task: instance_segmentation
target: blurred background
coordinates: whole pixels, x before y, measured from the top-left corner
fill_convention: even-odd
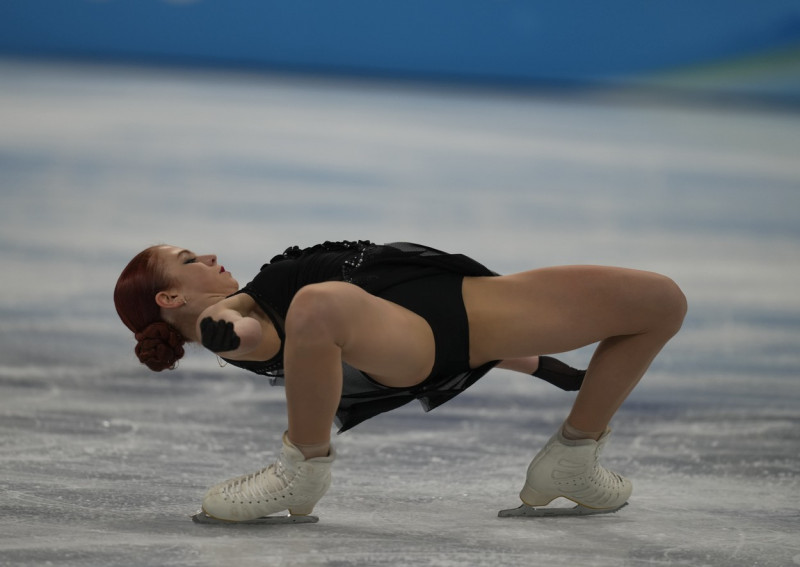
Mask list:
[[[759,238],[789,238],[752,257],[785,267],[798,232],[797,112],[800,107],[800,6],[790,0],[650,3],[622,0],[607,3],[450,0],[398,2],[168,1],[7,0],[0,5],[0,184],[4,264],[18,267],[3,278],[13,305],[52,314],[110,291],[118,268],[138,249],[162,240],[218,253],[245,282],[263,260],[287,246],[329,239],[415,240],[472,253],[502,272],[555,263],[616,263],[673,272],[688,253],[723,262],[705,233],[721,229],[735,258]],[[771,287],[787,281],[763,267],[736,272],[759,280],[759,302],[769,301]],[[36,346],[41,356],[85,358],[83,347],[59,340]],[[7,331],[11,358],[30,359],[15,331]],[[731,280],[703,284],[703,292],[723,297]],[[41,297],[39,286],[51,277],[58,287]],[[119,335],[115,321],[104,339]],[[96,302],[97,316],[109,308]],[[719,265],[718,275],[735,268]]]
[[[618,0],[600,4],[586,0],[558,3],[505,0],[450,0],[391,2],[348,0],[342,2],[233,0],[227,2],[196,0],[90,1],[6,0],[0,10],[0,50],[7,54],[89,59],[135,63],[227,67],[320,74],[539,87],[640,86],[704,97],[766,99],[774,103],[797,104],[799,89],[800,16],[797,2],[790,0],[765,0],[761,2],[708,0],[659,3]]]
[[[325,240],[414,241],[472,256],[501,273],[572,262],[620,265],[664,272],[682,285],[691,306],[685,325],[620,412],[610,459],[638,482],[635,502],[617,519],[568,526],[586,545],[563,549],[565,525],[496,524],[495,509],[515,505],[518,480],[531,456],[564,417],[572,398],[501,370],[429,416],[412,406],[371,421],[340,439],[341,471],[313,543],[285,532],[271,547],[285,565],[489,565],[538,558],[551,564],[800,564],[800,549],[794,541],[800,488],[800,299],[800,6],[796,1],[546,2],[495,0],[288,2],[245,0],[4,0],[0,5],[0,385],[0,550],[12,564],[124,564],[134,551],[144,564],[213,564],[222,557],[263,565],[262,547],[249,533],[209,538],[184,521],[210,483],[261,466],[272,457],[284,424],[282,392],[193,348],[174,373],[153,374],[137,363],[131,335],[116,318],[111,297],[118,274],[136,251],[164,242],[213,253],[243,285],[276,252]],[[576,366],[588,364],[589,348],[563,356]],[[452,470],[468,470],[449,499]]]

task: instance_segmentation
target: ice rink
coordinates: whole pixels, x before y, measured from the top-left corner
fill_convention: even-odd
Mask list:
[[[474,566],[800,566],[800,113],[725,107],[658,104],[602,93],[527,94],[464,88],[121,67],[49,65],[0,60],[0,531],[0,565],[17,566]],[[126,261],[145,246],[165,242],[215,254],[243,285],[269,257],[289,246],[344,239],[406,240],[465,253],[504,273],[552,264],[610,264],[660,271],[677,280],[690,300],[689,318],[616,417],[604,462],[635,482],[630,505],[618,514],[586,518],[498,519],[497,510],[516,506],[528,462],[565,417],[573,396],[531,378],[495,370],[468,392],[427,415],[416,405],[376,418],[335,439],[339,453],[332,489],[315,510],[320,523],[295,526],[197,526],[190,521],[207,486],[272,462],[286,424],[282,390],[193,348],[175,372],[152,374],[133,355],[134,340],[113,311],[112,289]],[[563,355],[572,364],[586,365],[590,349]]]

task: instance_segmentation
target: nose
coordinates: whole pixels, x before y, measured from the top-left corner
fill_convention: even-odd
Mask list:
[[[216,265],[217,261],[217,256],[213,254],[209,254],[211,255],[204,255],[202,258],[203,263],[205,263],[210,266],[212,266]]]

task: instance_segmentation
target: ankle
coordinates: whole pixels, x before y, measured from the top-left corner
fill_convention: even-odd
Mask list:
[[[297,443],[291,440],[287,436],[287,440],[302,453],[305,459],[309,459],[319,457],[327,457],[330,453],[330,440],[321,443],[305,444]]]
[[[591,439],[596,441],[600,439],[604,431],[584,431],[573,426],[567,421],[565,421],[562,426],[561,431],[562,436],[569,440],[576,440]]]

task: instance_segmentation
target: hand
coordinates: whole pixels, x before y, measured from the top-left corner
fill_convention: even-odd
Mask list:
[[[240,346],[240,338],[235,332],[233,323],[223,320],[214,321],[211,317],[206,317],[200,322],[201,339],[203,346],[214,352],[223,352],[235,350]]]

